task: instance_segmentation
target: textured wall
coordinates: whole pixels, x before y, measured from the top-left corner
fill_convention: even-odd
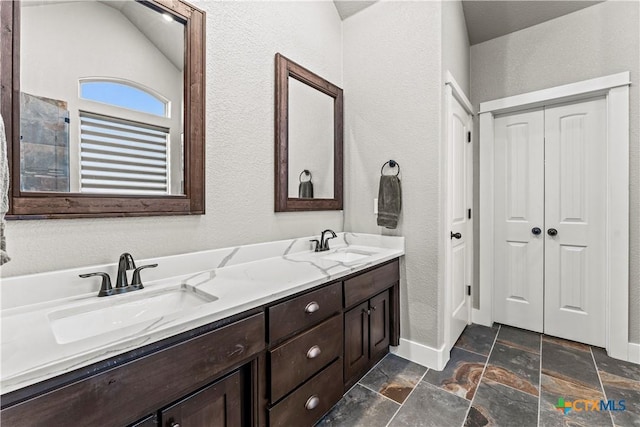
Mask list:
[[[470,48],[465,19],[461,0],[450,0],[442,2],[442,65],[443,75],[448,70],[454,77],[468,98],[470,94],[469,88],[470,82],[470,57],[469,48]]]
[[[625,71],[631,71],[630,109],[630,342],[640,342],[640,214],[640,136],[639,131],[640,119],[638,83],[640,79],[639,2],[623,1],[608,1],[571,14],[486,42],[471,47],[471,101],[477,109],[480,102]],[[478,194],[477,163],[476,165],[475,194]],[[478,144],[475,144],[475,159],[478,160]],[[478,293],[478,285],[476,281],[474,295]]]
[[[440,191],[439,172],[441,72],[441,4],[437,2],[403,2],[381,1],[344,20],[344,59],[346,184],[345,227],[352,231],[406,236],[406,254],[402,269],[401,317],[402,337],[434,347],[438,346],[438,305],[439,221]],[[390,159],[398,161],[402,168],[403,204],[401,219],[396,230],[378,228],[372,202],[377,195],[381,164]]]
[[[129,251],[138,259],[234,245],[316,234],[326,227],[340,232],[343,228],[343,212],[274,213],[273,167],[274,157],[274,53],[279,52],[338,85],[342,85],[342,37],[341,22],[332,2],[225,2],[197,2],[207,13],[207,37],[206,210],[205,216],[101,219],[10,221],[7,228],[8,248],[13,261],[2,267],[2,276],[10,276],[80,266],[114,262],[121,252]]]

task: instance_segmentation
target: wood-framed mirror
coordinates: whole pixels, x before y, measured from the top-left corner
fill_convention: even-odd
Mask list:
[[[276,100],[275,125],[275,212],[329,210],[343,210],[343,93],[342,89],[278,53],[275,57],[275,96]]]
[[[205,203],[205,12],[181,0],[120,1],[93,0],[78,2],[0,2],[1,47],[0,52],[1,112],[5,124],[10,178],[8,219],[37,219],[204,214]]]

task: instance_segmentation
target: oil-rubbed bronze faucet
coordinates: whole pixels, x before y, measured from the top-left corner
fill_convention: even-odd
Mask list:
[[[124,253],[120,255],[118,266],[118,270],[116,278],[116,285],[114,289],[111,284],[111,280],[108,274],[104,272],[100,272],[84,274],[79,275],[79,277],[84,278],[96,276],[102,277],[102,282],[98,297],[109,296],[111,295],[124,293],[144,288],[140,276],[140,270],[147,268],[153,268],[158,266],[158,264],[152,264],[143,266],[136,268],[132,255],[128,253]],[[127,270],[134,270],[134,271],[131,283],[128,283],[127,276]]]
[[[330,250],[329,245],[329,239],[332,239],[337,237],[337,236],[334,231],[328,229],[326,230],[325,230],[321,233],[320,240],[316,239],[311,240],[311,242],[315,242],[316,243],[314,252],[321,252]],[[329,233],[332,235],[325,238],[325,233]]]

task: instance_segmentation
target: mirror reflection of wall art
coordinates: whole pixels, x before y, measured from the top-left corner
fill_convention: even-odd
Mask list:
[[[343,150],[343,96],[342,89],[277,53],[276,56],[276,211],[329,210],[342,210]]]

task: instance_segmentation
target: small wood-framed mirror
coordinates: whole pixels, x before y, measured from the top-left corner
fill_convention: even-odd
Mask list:
[[[276,80],[275,143],[275,212],[297,211],[343,210],[343,93],[342,89],[278,53],[275,57]]]
[[[5,124],[10,178],[8,219],[33,219],[204,214],[205,130],[205,12],[181,0],[155,0],[133,1],[92,0],[79,2],[0,1],[1,46],[0,52],[1,113]]]

